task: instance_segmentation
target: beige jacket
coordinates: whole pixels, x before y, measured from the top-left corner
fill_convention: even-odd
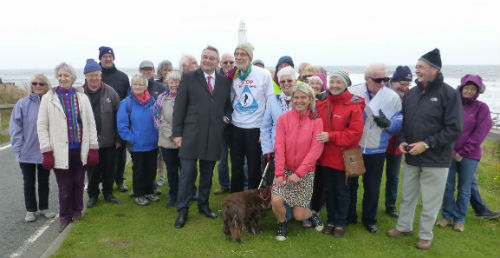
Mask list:
[[[42,153],[49,151],[53,151],[54,159],[54,168],[61,169],[69,169],[69,164],[68,160],[69,156],[69,143],[66,116],[61,104],[55,87],[47,92],[42,98],[38,115],[37,126],[37,130],[40,143],[40,149]],[[82,140],[80,157],[83,165],[86,165],[89,149],[98,149],[97,133],[92,109],[88,97],[83,93],[82,89],[75,89],[78,99],[80,112],[82,121]]]
[[[164,101],[162,105],[161,120],[161,124],[159,130],[158,146],[161,147],[171,149],[176,149],[178,148],[174,142],[170,138],[172,134],[172,119],[174,103],[168,96]]]

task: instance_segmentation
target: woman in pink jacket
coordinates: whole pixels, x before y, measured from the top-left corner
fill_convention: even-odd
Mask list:
[[[293,215],[296,220],[300,220],[309,219],[316,231],[321,231],[323,227],[318,215],[310,210],[308,206],[312,196],[315,166],[317,160],[321,155],[324,145],[316,140],[315,136],[322,131],[323,126],[318,114],[312,113],[315,101],[314,90],[308,85],[304,83],[295,87],[292,91],[292,110],[280,116],[277,123],[275,144],[274,148],[275,154],[275,178],[273,186],[271,202],[273,211],[278,221],[278,227],[276,238],[279,241],[285,241],[287,233],[287,222],[285,217],[286,211],[284,201],[291,206],[293,211]]]

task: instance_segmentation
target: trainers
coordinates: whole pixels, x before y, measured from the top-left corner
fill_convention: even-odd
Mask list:
[[[304,219],[306,220],[302,220],[302,227],[306,228],[310,228],[312,225],[311,221],[308,219]]]
[[[430,248],[432,244],[432,240],[427,240],[421,239],[417,242],[416,247],[419,249],[425,250]]]
[[[387,233],[387,235],[391,237],[408,236],[413,234],[413,231],[409,231],[405,232],[400,231],[394,228],[394,229],[389,230]]]
[[[278,229],[276,234],[275,239],[279,241],[283,241],[286,240],[287,232],[288,228],[287,226],[287,222],[285,221],[283,222],[278,222]]]
[[[36,212],[27,212],[25,217],[25,221],[27,222],[31,222],[36,221],[37,217],[36,216]]]
[[[464,224],[459,223],[455,223],[453,226],[453,230],[459,232],[463,232],[465,229]]]
[[[139,196],[141,197],[136,197],[135,200],[136,204],[137,204],[141,206],[145,206],[149,204],[149,203],[148,199],[144,196]]]
[[[322,232],[326,234],[332,234],[335,227],[333,224],[328,224],[324,227]]]
[[[71,221],[61,221],[58,230],[59,233],[63,232],[66,227],[68,226]]]
[[[441,218],[436,224],[437,226],[444,227],[451,225],[451,221],[445,218]]]
[[[218,189],[214,191],[214,194],[222,194],[227,192],[230,190],[227,188],[222,187],[218,188]]]
[[[342,227],[335,227],[333,233],[332,232],[333,237],[340,238],[344,237],[345,231],[346,230]]]
[[[129,193],[130,198],[131,197],[135,197],[135,194],[132,189]]]
[[[309,220],[311,221],[312,227],[314,227],[315,230],[319,232],[323,230],[323,225],[319,217],[316,213],[313,212],[313,214]]]
[[[157,181],[157,185],[159,186],[163,186],[165,183],[164,178],[162,178],[160,177]]]
[[[386,208],[386,212],[389,216],[397,218],[399,215],[395,206],[390,206]]]
[[[128,187],[123,183],[125,182],[120,182],[122,183],[118,183],[117,186],[118,191],[123,192],[124,192],[128,191]]]
[[[495,219],[500,217],[500,212],[495,212],[489,209],[487,209],[480,213],[477,213],[476,215],[476,219]]]
[[[159,197],[153,194],[147,194],[145,197],[150,201],[154,202],[158,202],[160,199]]]
[[[46,218],[54,218],[56,215],[56,213],[52,212],[47,209],[43,210],[39,210],[37,215],[42,216],[44,216]]]

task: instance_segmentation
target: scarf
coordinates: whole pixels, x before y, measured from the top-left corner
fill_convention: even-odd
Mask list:
[[[148,91],[146,90],[145,89],[144,94],[142,98],[137,95],[136,94],[132,92],[135,97],[140,103],[144,105],[145,104],[149,101],[151,97]]]
[[[283,112],[287,112],[291,110],[291,106],[290,104],[291,100],[291,96],[286,96],[282,91],[280,95],[279,94],[279,99],[281,103],[281,105]]]
[[[168,98],[170,98],[174,103],[175,101],[176,95],[173,95],[169,92],[162,92],[158,97],[158,98],[154,104],[153,109],[153,113],[154,125],[156,129],[159,129],[161,125],[161,114],[163,106],[164,101]]]

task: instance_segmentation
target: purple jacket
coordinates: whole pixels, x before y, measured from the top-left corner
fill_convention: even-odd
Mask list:
[[[462,79],[462,82],[458,89],[461,95],[464,113],[464,127],[462,133],[455,143],[454,150],[454,154],[458,152],[462,157],[476,160],[480,160],[482,155],[481,144],[488,134],[492,126],[492,121],[489,108],[486,104],[476,99],[483,86],[479,76],[468,75]],[[473,98],[464,98],[461,93],[463,88],[467,82],[474,82],[474,84],[478,85],[478,92]],[[475,78],[479,77],[479,80]]]
[[[19,100],[13,108],[9,128],[9,133],[11,137],[11,143],[13,151],[16,153],[16,160],[21,163],[42,164],[43,157],[40,151],[40,146],[37,131],[37,120],[40,104],[40,97],[38,94],[32,93],[30,95]]]

